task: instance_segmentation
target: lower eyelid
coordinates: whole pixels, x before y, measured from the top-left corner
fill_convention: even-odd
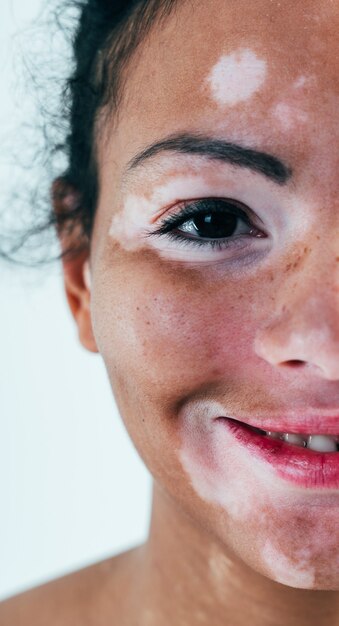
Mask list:
[[[248,242],[243,240],[249,238],[248,235],[239,235],[231,238],[200,239],[179,234],[175,229],[166,234],[161,236],[168,240],[176,242],[179,246],[187,248],[191,247],[208,248],[213,248],[221,250],[225,250],[231,247],[241,247],[247,245]]]

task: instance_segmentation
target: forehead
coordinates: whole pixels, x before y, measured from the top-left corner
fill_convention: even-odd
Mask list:
[[[338,33],[339,21],[339,7],[330,0],[306,0],[302,2],[262,0],[185,0],[178,3],[176,9],[161,25],[157,25],[140,47],[127,68],[124,98],[120,108],[115,140],[112,144],[126,163],[139,149],[171,132],[201,131],[230,139],[244,140],[248,146],[257,145],[258,134],[262,148],[278,150],[283,158],[289,138],[289,157],[302,155],[317,142],[337,141],[339,46]],[[327,122],[322,127],[322,140],[319,134],[319,115]]]

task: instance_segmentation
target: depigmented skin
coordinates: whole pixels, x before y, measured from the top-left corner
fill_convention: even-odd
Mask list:
[[[154,515],[166,536],[171,532],[160,512],[170,506],[174,519],[181,520],[181,508],[199,528],[199,542],[203,545],[198,597],[219,596],[207,623],[219,623],[225,610],[233,610],[240,624],[251,604],[264,598],[269,607],[267,623],[302,623],[292,612],[302,605],[309,624],[314,619],[308,611],[311,590],[324,590],[317,603],[319,612],[338,609],[339,571],[339,492],[326,502],[314,494],[292,488],[260,466],[256,467],[225,437],[223,444],[211,430],[212,416],[232,414],[240,418],[259,414],[268,418],[296,412],[329,412],[339,405],[339,274],[336,259],[339,244],[338,177],[338,43],[339,11],[331,2],[295,4],[231,2],[214,1],[183,6],[165,24],[160,38],[155,31],[132,70],[120,119],[101,151],[101,192],[91,255],[93,329],[123,418],[135,445],[161,487],[156,494]],[[133,226],[128,207],[134,202],[134,217],[140,229],[152,227],[160,214],[193,196],[196,177],[197,198],[223,194],[245,203],[258,215],[267,238],[253,242],[256,252],[229,252],[214,262],[212,253],[185,249],[184,255],[174,243],[144,238]],[[122,180],[126,164],[141,149],[170,134],[190,131],[238,142],[276,155],[294,170],[288,184],[279,186],[259,175],[188,155],[159,155]],[[206,88],[206,79],[220,59],[244,48],[266,63],[265,81],[249,98],[228,106],[215,100]],[[217,543],[221,558],[235,565],[214,579],[206,564]],[[188,556],[194,547],[189,523],[183,542],[170,538],[175,550]],[[160,539],[151,537],[149,546],[169,556]],[[241,584],[248,576],[257,589],[255,599]],[[230,584],[230,570],[242,591],[241,602],[234,599],[234,582]],[[284,620],[274,613],[273,604],[284,598]],[[265,617],[259,616],[251,622],[265,623]],[[205,408],[194,408],[199,400]],[[223,587],[222,603],[218,585]]]
[[[266,78],[267,62],[257,57],[251,50],[245,49],[241,49],[230,54],[222,56],[212,69],[210,74],[207,78],[208,89],[211,96],[218,104],[232,106],[248,99],[262,87]]]
[[[217,415],[277,417],[282,414],[339,412],[339,209],[338,205],[339,137],[339,39],[339,7],[329,0],[297,2],[212,0],[182,3],[159,29],[153,31],[128,69],[125,95],[119,117],[104,127],[105,140],[98,141],[100,194],[91,248],[91,321],[96,343],[105,363],[115,397],[129,434],[155,479],[151,532],[129,587],[135,601],[123,614],[127,624],[209,624],[314,626],[339,624],[339,490],[328,497],[293,487],[250,459],[212,425]],[[195,183],[197,198],[201,193],[235,198],[249,206],[267,238],[250,241],[241,249],[214,258],[210,252],[183,250],[141,234],[162,213],[193,197]],[[278,185],[257,174],[197,157],[166,154],[155,157],[126,177],[125,166],[143,147],[177,132],[203,133],[273,154],[289,165],[294,174],[285,185]],[[221,58],[246,49],[266,64],[265,79],[249,97],[228,105],[215,99],[205,82]],[[183,178],[187,177],[188,197],[184,196]]]

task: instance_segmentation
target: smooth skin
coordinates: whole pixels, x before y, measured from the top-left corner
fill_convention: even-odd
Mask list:
[[[267,417],[306,413],[339,414],[339,212],[338,208],[339,72],[339,7],[329,0],[294,2],[228,0],[182,2],[175,12],[146,39],[129,68],[119,118],[103,119],[98,142],[100,194],[90,254],[64,263],[65,288],[82,344],[103,357],[124,424],[155,480],[150,537],[144,545],[4,602],[0,609],[0,625],[127,625],[292,626],[339,626],[339,492],[327,501],[319,495],[292,488],[264,469],[248,472],[247,456],[226,442],[224,456],[215,460],[210,432],[201,416],[194,412],[194,401],[204,401],[207,407],[222,406],[226,415]],[[249,207],[264,238],[246,238],[217,257],[205,249],[180,248],[178,243],[143,236],[142,231],[168,209],[199,195],[202,188],[211,196],[234,197]],[[132,158],[147,146],[173,133],[197,133],[236,142],[276,156],[291,168],[291,178],[281,186],[262,175],[199,157],[168,153],[155,156],[128,176],[125,169]],[[247,98],[219,102],[207,79],[222,57],[241,58],[245,49],[266,65],[265,78]],[[84,278],[86,263],[90,267],[91,285]],[[220,497],[220,479],[228,496]],[[189,191],[183,195],[185,177]],[[202,480],[209,475],[208,489]]]

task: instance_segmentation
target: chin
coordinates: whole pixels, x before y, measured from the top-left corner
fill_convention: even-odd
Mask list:
[[[318,568],[298,569],[300,570],[290,568],[290,571],[279,571],[265,574],[266,577],[275,582],[294,589],[317,591],[339,591],[339,571],[335,575],[330,573],[331,565],[329,564],[326,572],[322,573],[316,570]]]

